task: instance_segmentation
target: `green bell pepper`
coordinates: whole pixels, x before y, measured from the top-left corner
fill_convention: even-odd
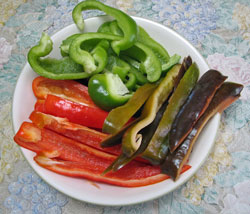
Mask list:
[[[69,55],[69,47],[72,41],[80,35],[81,34],[74,34],[68,37],[64,40],[63,40],[61,45],[60,46],[61,55],[64,57]]]
[[[149,36],[149,35],[145,30],[145,29],[140,26],[139,27],[137,41],[151,48],[154,53],[158,58],[160,61],[162,65],[162,71],[164,71],[164,73],[169,70],[172,66],[178,63],[181,57],[175,53],[171,58],[165,48]],[[115,35],[122,36],[124,35],[118,25],[116,20],[112,21],[106,22],[101,25],[98,30],[100,32],[108,32]],[[130,62],[134,62],[130,60]]]
[[[111,34],[103,33],[85,33],[80,35],[72,41],[69,47],[69,55],[77,64],[82,64],[86,73],[91,74],[95,74],[101,71],[96,71],[96,67],[94,58],[89,52],[82,49],[82,46],[84,46],[84,43],[90,40],[104,40],[111,41],[111,45],[113,41],[118,40],[122,37]],[[154,82],[160,79],[161,73],[161,64],[159,60],[155,55],[151,49],[145,45],[138,42],[135,42],[133,46],[125,51],[121,51],[133,57],[141,60],[140,67],[140,71],[146,74],[148,81]]]
[[[162,73],[164,74],[172,67],[176,64],[179,63],[179,62],[181,58],[182,57],[176,54],[174,54],[174,55],[170,57],[168,62],[162,65]]]
[[[122,53],[131,57],[139,61],[140,62],[140,66],[139,69],[142,73],[146,74],[147,78],[149,82],[155,82],[160,79],[162,71],[161,64],[160,60],[158,58],[150,48],[142,43],[136,42],[135,45],[128,49],[124,51],[122,51]]]
[[[74,21],[79,29],[82,30],[84,29],[84,21],[82,15],[82,11],[86,10],[95,9],[100,10],[113,17],[117,20],[118,25],[122,31],[124,36],[120,37],[116,40],[112,41],[111,45],[114,51],[118,56],[121,50],[125,50],[130,47],[135,43],[137,39],[138,29],[136,22],[129,16],[125,13],[120,10],[110,7],[98,1],[94,0],[85,0],[87,1],[80,2],[74,9],[72,13],[72,16]]]
[[[109,42],[106,40],[101,40],[91,52],[91,54],[93,57],[98,66],[97,67],[95,72],[98,73],[102,71],[104,71],[103,70],[107,64],[108,60],[108,55],[107,51],[109,47]]]
[[[99,28],[97,30],[98,33],[106,33],[113,34],[111,31],[110,27],[110,23],[113,21],[109,21],[105,22],[99,26]]]
[[[83,71],[82,66],[77,63],[70,58],[69,57],[65,57],[61,59],[48,58],[42,59],[40,58],[47,56],[52,50],[53,43],[49,36],[47,34],[43,33],[38,45],[35,46],[30,49],[28,53],[28,61],[33,70],[41,76],[43,76],[52,79],[80,79],[90,77],[88,76],[90,75]]]
[[[76,62],[77,63],[83,65],[84,71],[89,74],[94,75],[92,74],[98,73],[102,71],[106,65],[108,61],[107,54],[108,44],[107,46],[107,41],[113,41],[117,38],[112,35],[101,33],[83,33],[85,34],[81,34],[74,39],[69,46],[69,50],[68,50],[70,58]],[[101,41],[97,44],[96,49],[95,49],[90,53],[89,51],[84,49],[85,42],[86,43],[91,43],[91,41],[95,44],[98,40]],[[102,40],[107,40],[103,43]],[[97,67],[96,64],[99,64]],[[100,66],[101,63],[102,66]]]
[[[145,28],[139,27],[139,30],[138,37],[137,41],[144,44],[148,46],[152,49],[155,54],[159,59],[162,65],[168,62],[170,57],[169,56],[169,55],[165,48],[149,36],[149,34],[143,29]]]
[[[104,71],[109,71],[113,73],[118,75],[124,83],[126,80],[126,78],[130,70],[130,65],[125,62],[118,57],[113,55],[110,55],[108,58],[108,62],[106,66]]]
[[[121,80],[118,75],[112,73],[106,72],[107,73],[93,75],[89,80],[88,85],[88,91],[91,98],[97,106],[98,106],[103,109],[108,111],[116,107],[120,106],[124,104],[130,99],[132,95]]]

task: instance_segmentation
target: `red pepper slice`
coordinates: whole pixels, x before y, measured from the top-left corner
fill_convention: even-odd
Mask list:
[[[110,162],[103,162],[101,166],[98,164],[87,167],[80,162],[66,161],[58,159],[52,159],[45,156],[38,155],[33,158],[39,165],[56,173],[72,177],[76,177],[85,178],[93,181],[106,183],[119,186],[126,187],[137,187],[149,185],[154,184],[160,182],[169,178],[169,176],[160,173],[159,167],[154,167],[154,169],[149,165],[145,165],[135,166],[130,164],[120,170],[116,172],[111,172],[104,175],[100,175],[105,168]]]
[[[45,100],[39,99],[38,99],[35,104],[34,110],[35,109],[37,111],[46,113],[45,105],[43,104],[45,104]]]
[[[102,148],[100,145],[103,140],[108,137],[108,134],[106,134],[84,126],[69,122],[70,121],[66,118],[61,118],[50,115],[35,111],[33,111],[30,116],[29,119],[36,125],[40,128],[47,128],[58,133],[62,135],[70,138],[86,145],[88,145],[99,150],[107,152],[111,154],[119,155],[121,152],[121,146],[119,145],[107,148]]]
[[[35,78],[32,83],[32,87],[34,95],[39,99],[46,99],[47,95],[50,94],[56,95],[70,100],[73,101],[84,104],[84,105],[91,106],[95,107],[96,106],[92,100],[89,95],[87,86],[82,85],[82,84],[72,80],[54,80],[39,76],[39,77]]]
[[[109,113],[99,108],[90,106],[86,106],[63,98],[49,94],[48,94],[46,98],[44,103],[44,107],[40,109],[36,109],[44,113],[50,114],[54,116],[66,118],[71,122],[74,123],[93,128],[97,128],[101,129],[105,120]]]
[[[66,160],[75,161],[79,161],[83,163],[91,160],[93,158],[98,156],[100,163],[102,159],[113,160],[117,157],[116,156],[97,150],[73,140],[58,134],[52,131],[44,128],[42,130],[32,123],[24,122],[15,136],[14,139],[17,144],[25,148],[37,153],[43,153],[50,157],[55,157],[60,158]]]
[[[14,139],[16,143],[25,148],[32,150],[39,155],[35,157],[35,161],[42,166],[53,171],[64,175],[78,177],[83,177],[94,181],[98,181],[122,186],[130,187],[143,186],[159,182],[169,178],[169,176],[162,174],[159,166],[152,166],[144,163],[133,161],[117,172],[111,172],[104,175],[101,175],[104,170],[115,160],[116,156],[106,153],[77,142],[44,128],[40,129],[32,123],[24,122],[15,136]]]
[[[116,155],[117,156],[121,154],[121,145],[116,145],[111,147],[107,147],[105,148],[101,147],[101,143],[106,137],[107,139],[108,134],[103,133],[78,124],[72,123],[66,118],[62,118],[42,113],[43,112],[33,111],[30,116],[30,119],[34,124],[40,128],[45,128],[49,129],[69,138],[77,141],[84,144],[105,152]],[[135,160],[146,163],[150,163],[148,161],[138,156]]]

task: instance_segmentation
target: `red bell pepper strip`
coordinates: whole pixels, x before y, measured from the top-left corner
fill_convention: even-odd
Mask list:
[[[34,106],[35,111],[37,111],[41,112],[46,113],[45,105],[43,104],[45,104],[45,100],[39,99],[38,99],[35,104],[35,108]]]
[[[77,141],[84,144],[105,152],[116,155],[117,156],[121,154],[121,145],[117,145],[110,147],[105,148],[101,147],[101,143],[104,139],[108,137],[108,134],[103,133],[78,124],[72,123],[66,118],[62,118],[53,116],[51,115],[36,111],[33,111],[30,116],[29,118],[34,124],[40,128],[45,128],[49,129],[69,138]],[[138,156],[135,160],[146,163],[150,163],[148,161]]]
[[[107,152],[111,154],[119,155],[121,152],[121,146],[119,145],[107,148],[102,148],[100,145],[103,140],[108,137],[108,134],[106,134],[84,126],[69,122],[70,121],[66,118],[61,118],[50,115],[35,111],[33,111],[30,116],[29,119],[36,125],[40,128],[46,128],[56,132],[62,135],[70,138],[79,142],[97,149],[103,151]]]
[[[65,160],[85,162],[92,159],[92,156],[97,157],[101,160],[102,159],[113,160],[116,156],[103,152],[68,138],[58,134],[52,131],[44,128],[42,130],[32,123],[24,122],[15,136],[14,139],[17,144],[25,148],[37,153],[42,153],[50,157],[57,157]]]
[[[116,156],[106,153],[77,142],[44,128],[40,129],[32,123],[24,122],[15,136],[14,139],[16,143],[23,147],[31,150],[37,153],[35,160],[37,163],[46,168],[53,171],[64,175],[78,177],[83,177],[94,181],[98,181],[122,186],[130,187],[143,186],[159,182],[169,178],[169,176],[161,174],[161,170],[159,166],[152,166],[141,162],[133,161],[120,170],[114,173],[112,172],[102,175],[102,172],[115,160]]]
[[[109,113],[99,108],[94,107],[90,106],[86,106],[60,97],[49,94],[48,94],[45,100],[44,105],[44,106],[40,108],[36,108],[36,110],[39,110],[44,113],[50,114],[54,116],[66,118],[71,122],[92,128],[97,128],[101,129],[105,120]]]
[[[39,76],[39,77],[35,78],[32,83],[32,87],[34,95],[39,99],[46,99],[47,95],[50,94],[56,95],[60,97],[63,97],[69,100],[77,102],[85,105],[90,106],[96,107],[96,106],[92,100],[89,95],[87,86],[85,86],[75,81],[71,80],[54,80]]]
[[[108,162],[102,162],[101,166],[97,165],[91,165],[91,167],[87,167],[80,162],[66,161],[58,159],[53,159],[43,156],[39,155],[33,158],[39,165],[56,173],[72,177],[76,177],[85,178],[93,181],[106,183],[119,186],[126,187],[136,187],[149,185],[154,184],[160,182],[169,178],[169,176],[160,173],[159,167],[154,167],[152,170],[152,166],[144,164],[145,165],[135,166],[131,164],[114,173],[112,172],[102,175],[101,174],[107,165],[108,167]]]

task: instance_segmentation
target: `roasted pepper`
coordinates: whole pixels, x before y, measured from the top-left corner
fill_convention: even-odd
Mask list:
[[[127,103],[119,107],[115,108],[111,111],[109,113],[107,118],[105,119],[102,130],[107,133],[112,134],[114,134],[118,132],[129,120],[142,106],[153,92],[157,86],[157,84],[144,84],[146,85],[142,86],[138,89],[136,91]],[[105,144],[106,143],[101,144],[104,146]]]
[[[124,36],[120,37],[110,43],[114,51],[118,56],[121,50],[125,50],[133,46],[136,41],[137,37],[138,29],[136,22],[129,16],[125,13],[120,10],[110,7],[98,1],[94,0],[85,0],[87,1],[80,2],[74,9],[72,13],[72,16],[74,21],[79,29],[82,30],[84,29],[84,21],[82,15],[82,11],[91,9],[95,9],[100,10],[113,17],[117,20],[118,25],[122,31]]]
[[[198,68],[194,62],[188,69],[179,83],[176,89],[170,97],[168,106],[167,106],[166,110],[161,118],[158,126],[151,138],[149,143],[146,149],[143,153],[142,156],[153,164],[160,164],[164,159],[168,150],[167,139],[166,139],[176,115],[179,111],[179,110],[186,100],[189,94],[195,85],[197,81],[199,76],[199,72]]]
[[[127,102],[132,95],[127,88],[123,83],[119,77],[118,75],[111,73],[107,72],[103,74],[97,74],[93,76],[89,79],[88,86],[88,91],[92,99],[96,105],[103,109],[108,111],[114,108],[124,104]]]
[[[28,53],[28,61],[33,70],[41,76],[43,76],[52,79],[79,79],[88,77],[89,75],[88,73],[84,72],[82,66],[78,64],[70,58],[69,57],[65,57],[61,59],[48,58],[42,59],[39,57],[44,57],[48,55],[52,50],[53,43],[49,36],[47,34],[43,33],[41,38],[39,44],[31,48]]]
[[[120,169],[126,165],[138,156],[142,154],[145,150],[147,148],[148,144],[154,133],[160,121],[161,117],[162,117],[167,105],[168,105],[168,101],[165,101],[157,113],[152,123],[140,131],[137,136],[137,141],[140,141],[140,145],[139,147],[131,156],[127,157],[126,154],[122,153],[104,172],[105,173],[106,173],[111,170],[114,171],[116,171]]]
[[[192,130],[182,143],[173,153],[169,152],[164,162],[161,167],[163,172],[169,175],[173,180],[177,180],[179,176],[183,166],[187,161],[192,150],[194,144],[196,140],[203,128],[212,116],[214,116],[217,112],[221,112],[225,109],[232,103],[240,97],[241,90],[243,89],[243,86],[239,84],[228,82],[226,82],[218,89],[208,107],[205,112],[198,120],[194,126]]]
[[[169,107],[173,94],[170,99],[168,99],[162,104],[153,121],[147,126],[138,132],[137,139],[136,139],[138,144],[140,144],[139,148],[130,156],[129,157],[125,154],[121,154],[105,171],[105,173],[110,170],[116,171],[124,166],[138,156],[140,156],[145,153],[148,154],[148,149],[150,143],[152,148],[152,144],[151,140],[153,136],[154,136],[156,131],[159,127],[159,123],[162,123],[162,118],[167,117],[170,115],[168,113],[166,117],[166,113]],[[186,58],[185,57],[178,73],[178,76],[175,78],[173,86],[174,87],[174,94],[178,88],[179,93],[182,89],[186,89],[184,87],[180,88],[179,85],[184,85],[188,82],[183,83],[182,79],[187,79],[186,71],[189,67],[193,60],[189,57]],[[105,142],[111,142],[116,135],[111,135],[106,139],[102,142],[102,146]],[[157,147],[153,147],[155,153],[152,153],[156,156],[159,152]],[[198,69],[197,71],[194,79],[193,81],[196,82],[195,79],[198,80],[197,79],[199,75]],[[188,81],[192,81],[189,77]],[[175,104],[171,104],[172,106],[176,104],[176,101]],[[152,161],[152,158],[148,160]],[[151,156],[153,155],[150,152]],[[184,73],[184,77],[182,77],[183,75]],[[108,117],[107,117],[105,121],[106,121]],[[149,151],[152,152],[151,149]],[[157,155],[157,157],[155,159],[159,157]],[[189,91],[191,90],[190,88]]]
[[[176,82],[178,75],[180,75],[179,71],[181,66],[180,65],[176,65],[170,70],[153,93],[149,98],[145,104],[142,111],[139,122],[138,122],[129,128],[125,133],[122,139],[122,149],[124,154],[126,154],[129,158],[140,146],[140,142],[137,142],[137,136],[140,131],[145,127],[149,125],[154,119],[159,109],[169,96],[177,82]]]
[[[182,142],[192,129],[195,123],[199,118],[205,111],[209,104],[216,91],[223,83],[227,77],[222,75],[221,73],[215,70],[209,70],[201,77],[195,86],[184,105],[182,107],[176,116],[170,131],[169,136],[169,143],[170,151],[173,152]]]

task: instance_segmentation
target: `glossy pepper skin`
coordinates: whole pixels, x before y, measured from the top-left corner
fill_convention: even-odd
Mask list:
[[[165,123],[166,117],[168,120],[171,116],[168,112],[166,116],[166,114],[169,110],[168,111],[169,106],[175,107],[177,108],[176,112],[178,112],[178,107],[175,106],[179,103],[173,102],[172,104],[171,100],[173,95],[167,99],[161,106],[159,110],[158,110],[154,119],[151,123],[139,131],[137,135],[138,138],[136,144],[139,144],[139,148],[130,156],[128,156],[124,153],[117,158],[106,171],[112,170],[115,171],[121,168],[138,156],[141,156],[151,161],[154,160],[153,163],[154,165],[157,159],[158,162],[158,158],[159,153],[163,153],[161,150],[161,146],[155,145],[155,140],[152,140],[158,132],[159,127],[166,128],[167,124],[161,124],[163,119]],[[182,85],[186,85],[188,81],[195,82],[190,85],[194,85],[198,78],[199,74],[198,69],[194,71],[194,78],[186,78],[187,70],[192,62],[192,58],[188,57],[184,59],[182,64],[179,70],[177,70],[178,74],[174,79],[173,77],[173,82],[171,82],[171,75],[169,78],[169,83],[162,84],[163,88],[165,84],[168,85],[172,85],[173,89],[173,94],[182,92],[185,88],[179,86]],[[112,140],[116,135],[111,136],[106,139],[102,143],[102,145]],[[184,92],[188,95],[192,88]],[[181,106],[185,99],[178,105]],[[107,120],[109,116],[105,120],[104,126]],[[183,79],[189,79],[183,82]],[[187,73],[193,73],[193,68],[192,71]],[[163,141],[161,138],[160,145]],[[141,89],[144,91],[146,89]],[[197,68],[194,65],[193,67]]]
[[[85,0],[87,1],[80,2],[74,9],[72,13],[72,15],[73,19],[77,26],[81,31],[84,29],[84,21],[82,15],[82,11],[86,10],[95,9],[100,10],[113,17],[117,20],[117,23],[123,32],[124,36],[119,38],[114,41],[111,42],[111,45],[114,51],[118,56],[121,50],[125,50],[131,47],[136,41],[138,32],[138,28],[136,22],[129,16],[125,13],[117,9],[108,6],[98,1],[94,0]]]
[[[141,143],[137,143],[137,136],[140,131],[151,123],[152,123],[156,115],[156,114],[162,105],[166,100],[172,91],[176,83],[176,80],[179,74],[180,69],[181,65],[175,65],[167,74],[154,91],[145,104],[142,111],[139,122],[135,124],[126,131],[122,139],[122,147],[123,153],[127,155],[129,157],[139,148],[140,144]]]
[[[167,138],[171,128],[171,126],[175,118],[181,107],[185,102],[188,96],[192,90],[196,83],[199,77],[199,69],[194,62],[187,70],[177,86],[177,87],[169,99],[169,103],[164,113],[161,118],[158,126],[151,138],[148,146],[142,155],[145,159],[149,160],[153,164],[160,164],[164,159],[167,153],[168,149],[168,142]]]
[[[32,88],[33,92],[37,99],[41,100],[45,100],[48,94],[56,95],[57,96],[62,97],[71,101],[77,102],[83,104],[87,106],[97,107],[94,103],[89,95],[88,91],[88,87],[73,80],[56,80],[47,78],[40,76],[35,78],[32,82]]]
[[[238,99],[243,88],[243,86],[239,84],[230,82],[225,82],[217,91],[213,97],[208,107],[205,112],[198,120],[194,126],[192,130],[179,147],[172,153],[169,152],[164,162],[161,167],[163,172],[171,176],[172,180],[177,180],[179,176],[183,166],[188,159],[197,138],[201,132],[203,128],[209,120],[211,118],[218,112],[220,113],[224,111],[228,106]]]
[[[118,76],[112,73],[106,73],[102,74],[97,74],[93,76],[89,79],[88,86],[88,91],[92,99],[96,105],[100,107],[100,108],[108,111],[118,106],[120,106],[124,104],[128,101],[131,96],[131,95],[126,87]]]
[[[140,141],[140,145],[138,149],[130,156],[125,156],[127,155],[123,153],[104,171],[106,172],[110,170],[115,171],[116,171],[120,169],[126,165],[134,159],[143,153],[148,146],[148,144],[154,133],[165,110],[167,105],[168,105],[168,101],[165,101],[165,103],[163,103],[161,107],[157,113],[153,122],[141,130],[138,134],[138,139],[136,140]]]
[[[48,55],[52,50],[53,43],[49,36],[47,34],[43,33],[38,45],[35,46],[30,49],[28,53],[28,61],[33,70],[41,76],[43,76],[52,79],[78,79],[85,78],[89,76],[90,75],[83,71],[82,67],[70,58],[69,57],[65,57],[59,60],[57,59],[49,58],[41,59],[39,58],[44,57]]]
[[[212,99],[215,93],[218,89],[223,83],[227,77],[222,75],[221,73],[215,70],[210,70],[203,74],[199,80],[190,94],[187,100],[180,110],[176,116],[170,131],[169,136],[169,148],[172,153],[183,141],[192,129],[195,123],[202,115],[205,111]]]
[[[123,37],[111,34],[105,33],[96,33],[90,32],[92,33],[86,33],[82,34],[73,40],[69,47],[69,55],[72,60],[79,64],[83,65],[85,72],[92,75],[96,73],[96,68],[95,61],[92,55],[87,51],[82,48],[82,44],[87,41],[96,40],[106,40],[111,42]],[[123,54],[131,56],[140,61],[140,65],[139,69],[142,73],[146,75],[148,82],[155,82],[160,79],[162,70],[160,61],[154,53],[148,46],[143,44],[139,42],[135,42],[133,46],[121,52]]]
[[[15,136],[14,139],[17,144],[38,154],[33,158],[40,166],[60,174],[68,176],[85,178],[94,181],[102,182],[125,187],[133,187],[144,186],[160,182],[170,177],[162,173],[160,167],[155,167],[147,164],[134,161],[134,162],[128,165],[118,172],[112,173],[112,172],[105,175],[101,175],[103,171],[107,168],[116,157],[116,156],[106,153],[90,147],[46,129],[41,129],[31,123],[24,122]]]
[[[100,145],[102,141],[108,137],[108,135],[104,133],[98,131],[78,124],[69,122],[70,121],[66,118],[62,118],[36,111],[33,111],[30,116],[29,118],[37,127],[42,128],[50,129],[50,130],[69,138],[77,141],[81,143],[106,152],[111,154],[118,155],[121,153],[121,148],[120,146],[116,146],[108,148],[102,148]]]
[[[102,141],[106,139],[109,136],[106,134],[91,128],[74,123],[70,122],[67,118],[63,118],[54,116],[40,112],[36,111],[33,111],[30,116],[29,118],[37,127],[41,128],[45,128],[55,132],[61,135],[91,147],[104,152],[118,156],[121,152],[121,145],[113,146],[108,148],[104,148],[100,145]],[[141,158],[137,158],[136,160],[142,162],[147,163],[149,162]]]
[[[103,125],[104,121],[108,114],[109,113],[97,107],[88,106],[75,102],[53,95],[49,94],[42,105],[42,108],[41,105],[37,105],[38,109],[34,109],[36,110],[40,110],[44,113],[54,115],[54,116],[66,118],[71,122],[85,126],[93,128],[97,128],[101,129]]]
[[[179,55],[175,54],[174,55],[170,57],[166,49],[152,38],[149,35],[141,26],[138,26],[139,30],[138,32],[137,41],[149,47],[154,53],[157,56],[161,63],[162,68],[162,72],[165,73],[173,66],[178,63],[179,63],[181,57]],[[116,20],[112,21],[106,22],[101,25],[98,30],[98,32],[104,32],[109,33],[120,36],[124,36],[121,30],[118,25]],[[139,70],[139,65],[137,67]]]
[[[147,83],[136,90],[136,91],[126,104],[123,105],[116,108],[115,108],[109,112],[108,116],[105,120],[102,128],[103,132],[111,134],[115,134],[116,133],[128,122],[130,118],[132,118],[135,113],[140,109],[147,100],[149,97],[153,92],[157,86],[157,84],[151,84]],[[102,143],[103,147],[106,143]],[[123,112],[122,114],[120,113]]]

